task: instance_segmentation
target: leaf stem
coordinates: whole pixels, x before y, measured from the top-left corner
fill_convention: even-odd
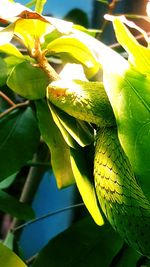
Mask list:
[[[0,120],[2,118],[14,110],[18,108],[20,108],[25,107],[29,105],[30,101],[26,100],[28,101],[26,101],[22,103],[15,104],[11,107],[0,114]]]
[[[9,105],[14,106],[16,105],[8,96],[1,91],[0,92],[0,96],[7,102],[8,102]]]
[[[47,52],[47,49],[46,49],[42,51],[40,45],[40,40],[37,38],[35,42],[35,46],[33,50],[31,51],[30,52],[30,56],[36,60],[38,66],[46,73],[49,80],[49,82],[55,81],[60,79],[59,75],[57,73],[54,69],[55,68],[52,68],[47,59],[45,56]]]
[[[81,203],[73,205],[60,209],[59,209],[53,212],[48,213],[35,219],[29,221],[16,227],[11,230],[14,232],[15,232],[23,228],[39,221],[49,217],[53,216],[62,212],[63,212],[67,211],[71,209],[78,208],[85,206],[85,204],[84,203]]]

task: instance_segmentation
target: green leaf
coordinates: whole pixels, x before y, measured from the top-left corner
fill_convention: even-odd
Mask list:
[[[5,189],[9,187],[14,181],[16,178],[17,173],[11,175],[1,182],[0,183],[0,189]]]
[[[94,141],[94,131],[92,127],[87,123],[83,121],[79,120],[78,120],[67,114],[61,110],[55,107],[55,111],[57,112],[57,117],[58,115],[59,120],[62,125],[66,130],[73,138],[79,145],[83,147],[90,144]]]
[[[1,58],[0,59],[0,86],[2,86],[6,84],[8,73],[8,67],[4,60]]]
[[[65,141],[68,146],[74,148],[78,148],[78,144],[76,142],[73,138],[68,132],[62,124],[61,122],[58,114],[55,107],[49,102],[48,101],[48,105],[53,119],[55,123],[59,129]]]
[[[33,267],[42,267],[40,266],[49,267],[49,266],[58,267],[62,266],[69,267],[81,267],[85,266],[92,267],[109,267],[113,258],[119,251],[122,245],[122,241],[114,231],[107,225],[100,227],[96,226],[91,219],[87,218],[75,224],[70,228],[49,242],[39,255],[37,259],[33,265]]]
[[[82,149],[78,149],[78,150],[71,149],[70,158],[71,156],[71,163],[74,176],[80,193],[85,204],[87,208],[94,220],[98,225],[103,225],[104,223],[104,221],[99,208],[96,195],[93,178],[92,172],[90,173],[89,169],[89,165],[87,160],[86,159],[86,155]]]
[[[33,219],[34,217],[34,213],[31,207],[24,203],[20,202],[12,196],[11,196],[5,192],[1,190],[0,191],[0,210],[6,213],[8,213],[12,215],[13,217],[17,217],[19,219],[24,219],[22,220],[29,219]]]
[[[123,76],[121,76],[117,73],[109,73],[105,79],[105,88],[109,95],[110,101],[114,111],[117,122],[119,135],[119,139],[124,150],[129,159],[132,166],[134,170],[140,184],[144,192],[150,200],[150,194],[149,190],[150,186],[150,178],[149,180],[150,172],[149,164],[150,154],[150,103],[149,78],[142,75],[138,72],[134,71],[131,68],[129,71],[125,72]]]
[[[117,264],[116,263],[115,267],[126,267],[128,266],[137,267],[137,263],[141,256],[141,255],[132,248],[128,246],[125,244],[123,248],[123,252],[120,255],[120,257],[118,257]],[[147,265],[144,267],[148,267]]]
[[[3,29],[1,30],[0,31],[0,46],[2,46],[9,43],[12,39],[14,34],[14,24],[11,24],[9,25]],[[2,16],[1,16],[2,18],[4,17]]]
[[[40,68],[32,66],[29,62],[23,62],[14,67],[14,68],[10,74],[7,81],[7,85],[15,92],[20,95],[26,98],[34,100],[37,99],[44,98],[46,93],[46,88],[48,84],[48,80],[47,76]]]
[[[56,179],[58,187],[61,188],[65,187],[73,183],[74,183],[74,178],[71,167],[70,158],[70,149],[69,147],[64,140],[61,134],[61,133],[55,124],[52,117],[48,107],[45,101],[39,100],[41,101],[36,101],[37,115],[39,123],[39,127],[43,138],[50,150],[51,156],[51,162],[52,166]]]
[[[27,265],[13,252],[8,248],[1,243],[0,244],[0,261],[1,267],[27,267]]]
[[[35,11],[39,13],[43,13],[42,12],[44,8],[45,3],[46,5],[47,0],[36,0]]]
[[[37,43],[38,42],[42,42],[43,40],[43,36],[48,33],[52,31],[53,29],[51,26],[44,18],[42,20],[42,17],[36,18],[36,14],[34,13],[32,13],[32,17],[30,18],[30,14],[31,12],[26,11],[26,15],[28,18],[29,19],[23,18],[19,18],[15,23],[14,34],[18,36],[22,41],[27,48],[31,51],[34,49]],[[34,15],[35,17],[34,19],[33,17]]]
[[[124,48],[128,53],[129,55],[129,62],[139,71],[146,74],[146,73],[150,74],[150,49],[139,44],[135,37],[134,37],[124,24],[122,23],[120,18],[114,18],[113,23],[116,36],[118,41]]]
[[[17,57],[21,59],[24,59],[24,57],[16,47],[12,44],[3,44],[5,45],[0,45],[0,52],[2,52],[13,56]]]
[[[17,109],[0,119],[0,163],[1,161],[0,168],[0,181],[6,178],[10,175],[18,171],[22,166],[26,164],[27,161],[32,159],[33,155],[34,154],[39,143],[39,139],[40,137],[38,128],[35,116],[31,108],[29,107],[25,109]]]
[[[81,42],[79,38],[75,34],[71,34],[71,35],[58,38],[51,42],[47,47],[47,48],[51,54],[56,53],[66,53],[70,56],[75,60],[83,64],[86,68],[89,76],[93,76],[98,72],[99,66],[99,65],[95,59],[95,58],[92,52],[85,43]],[[67,60],[67,55],[66,58]]]

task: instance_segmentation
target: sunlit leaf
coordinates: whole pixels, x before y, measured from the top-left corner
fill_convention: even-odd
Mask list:
[[[83,64],[88,70],[88,74],[91,76],[92,76],[97,73],[98,69],[99,69],[99,65],[95,59],[95,58],[91,51],[86,44],[80,41],[76,36],[72,34],[73,35],[68,36],[64,36],[57,39],[51,42],[47,47],[47,48],[51,54],[60,53],[66,53],[77,61]]]
[[[61,134],[61,133],[55,124],[52,117],[47,105],[45,101],[41,101],[36,101],[37,115],[39,123],[39,127],[43,138],[50,150],[51,156],[51,162],[52,166],[56,179],[58,187],[61,188],[65,187],[73,183],[74,183],[74,178],[71,167],[70,158],[70,149],[68,145],[66,143]]]
[[[35,11],[39,13],[42,13],[45,3],[46,5],[47,0],[37,0],[36,3],[35,7]]]
[[[120,249],[122,245],[122,241],[118,235],[114,232],[110,226],[106,225],[99,227],[89,218],[87,218],[75,224],[70,228],[62,233],[48,243],[46,247],[42,250],[37,259],[33,265],[33,267],[42,267],[40,266],[49,267],[49,266],[58,267],[62,266],[69,267],[84,267],[82,266],[97,267],[101,266],[104,267],[109,267],[113,259],[116,255]]]
[[[17,65],[12,71],[9,77],[8,76],[7,84],[13,91],[26,98],[34,100],[37,99],[44,98],[46,94],[46,88],[48,84],[48,80],[47,76],[40,68],[32,66],[30,63],[25,61]]]
[[[98,225],[103,225],[104,223],[104,221],[99,208],[97,201],[94,184],[92,172],[89,171],[89,163],[86,159],[86,155],[82,149],[78,149],[78,150],[71,149],[71,155],[70,153],[71,159],[71,163],[73,172],[79,191],[86,206],[94,220]]]
[[[24,203],[20,202],[12,196],[1,190],[0,191],[0,210],[6,213],[12,214],[11,215],[14,217],[16,217],[20,219],[33,219],[34,217],[34,213],[31,207]]]
[[[27,48],[31,51],[34,49],[38,40],[41,42],[43,41],[43,35],[44,35],[53,30],[53,28],[48,22],[40,20],[41,19],[29,19],[19,18],[15,23],[14,33],[19,37]]]
[[[55,107],[49,102],[48,101],[48,105],[52,115],[52,117],[55,123],[59,129],[65,141],[68,145],[70,147],[74,148],[78,148],[78,144],[77,143],[74,139],[68,132],[62,124],[60,120],[59,115],[57,112]]]
[[[12,40],[14,33],[14,24],[11,24],[9,25],[5,28],[1,30],[0,31],[0,46],[7,44]]]
[[[10,55],[15,56],[21,59],[24,59],[24,57],[17,48],[13,45],[9,43],[9,44],[0,45],[0,52],[6,53],[6,54]]]
[[[13,252],[1,243],[0,244],[0,261],[1,267],[27,267],[27,265]]]
[[[150,73],[150,49],[147,48],[139,44],[137,40],[135,38],[127,28],[121,21],[121,19],[117,18],[115,18],[113,22],[114,27],[116,35],[118,41],[124,48],[128,53],[129,55],[129,60],[134,67],[136,67],[137,70],[143,73]]]
[[[94,139],[93,134],[94,136],[93,128],[89,125],[87,124],[83,121],[78,120],[71,116],[70,116],[62,111],[55,107],[55,110],[57,114],[57,116],[61,124],[72,137],[79,145],[83,147],[92,143]]]
[[[27,161],[32,159],[33,155],[34,154],[39,143],[39,137],[40,137],[36,119],[34,114],[30,107],[26,109],[18,109],[12,112],[0,119],[0,163],[1,161],[0,168],[0,180],[3,180],[12,174],[18,171],[22,166],[26,164]]]
[[[20,13],[25,10],[29,10],[28,8],[23,5],[19,4],[21,3],[16,3],[9,0],[1,0],[0,3],[0,17],[3,17],[1,18],[8,20],[6,19],[10,20],[14,17],[18,15]]]

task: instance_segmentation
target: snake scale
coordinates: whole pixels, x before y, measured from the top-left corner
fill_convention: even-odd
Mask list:
[[[97,196],[102,209],[106,217],[112,226],[126,241],[126,242],[141,254],[150,257],[150,204],[139,185],[138,184],[130,163],[121,146],[117,134],[117,129],[114,115],[110,103],[106,94],[102,83],[96,83],[92,82],[92,87],[90,87],[88,82],[76,81],[64,85],[61,80],[49,85],[47,93],[49,101],[72,116],[79,119],[98,125],[98,129],[96,137],[94,168],[94,177]]]

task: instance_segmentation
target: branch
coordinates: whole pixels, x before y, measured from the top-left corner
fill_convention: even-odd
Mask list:
[[[18,108],[20,108],[28,106],[30,102],[29,101],[25,101],[25,102],[17,104],[15,104],[10,108],[0,114],[0,120],[2,118],[14,110]]]
[[[9,104],[12,106],[16,105],[15,104],[10,98],[1,91],[0,90],[0,95],[7,103],[8,101],[8,105]]]

